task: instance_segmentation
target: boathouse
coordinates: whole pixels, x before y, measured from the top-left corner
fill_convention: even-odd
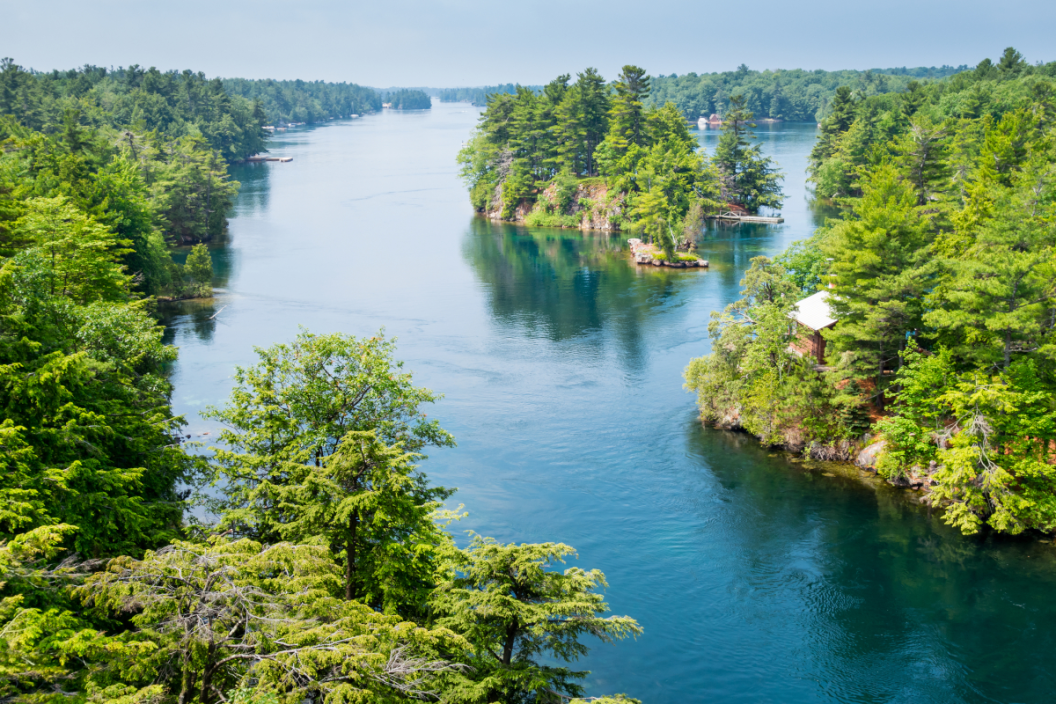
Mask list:
[[[805,356],[809,355],[816,359],[817,364],[821,365],[825,364],[825,353],[826,341],[820,331],[833,327],[837,321],[833,316],[828,300],[830,292],[824,289],[798,302],[795,309],[790,315],[795,322],[796,331],[795,338],[790,347],[793,352]]]

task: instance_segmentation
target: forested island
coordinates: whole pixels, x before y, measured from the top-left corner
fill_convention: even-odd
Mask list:
[[[986,530],[1056,532],[1056,157],[1053,138],[1056,115],[1056,63],[1032,66],[1011,48],[995,63],[985,59],[973,70],[895,94],[866,96],[844,87],[838,90],[811,157],[810,175],[820,197],[836,198],[844,214],[773,260],[758,256],[743,279],[743,298],[712,318],[712,354],[693,361],[686,371],[687,386],[697,392],[704,421],[753,433],[767,444],[783,446],[820,459],[858,459],[892,482],[922,488],[925,502],[944,511],[945,520],[968,534]],[[804,322],[808,295],[819,323]]]
[[[384,104],[392,109],[403,110],[422,110],[431,108],[431,99],[424,91],[411,89],[400,89],[387,94],[384,99]]]
[[[495,93],[516,94],[519,84],[508,83],[492,86],[439,89],[436,94],[440,102],[467,102],[477,106],[486,106],[488,96]],[[543,86],[523,86],[535,92],[541,92]]]
[[[727,116],[726,128],[713,158],[705,156],[678,109],[670,102],[660,107],[648,107],[652,81],[643,69],[629,64],[611,86],[592,68],[578,74],[575,83],[567,73],[550,82],[540,93],[520,87],[515,94],[491,93],[477,130],[457,157],[475,209],[493,219],[521,221],[529,225],[639,232],[662,249],[662,255],[674,260],[693,243],[706,214],[734,206],[756,214],[762,207],[780,208],[780,175],[772,161],[762,156],[751,139],[752,115],[737,97]]]

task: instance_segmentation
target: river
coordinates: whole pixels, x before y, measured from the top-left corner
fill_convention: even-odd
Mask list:
[[[508,541],[560,541],[578,548],[580,566],[605,571],[612,612],[634,616],[646,631],[637,641],[595,646],[583,663],[590,694],[625,692],[650,704],[694,702],[1031,702],[1052,700],[1056,565],[1054,546],[1025,540],[964,539],[898,490],[865,481],[855,472],[797,463],[743,435],[701,428],[680,376],[690,358],[708,352],[708,316],[738,298],[738,283],[752,256],[775,253],[809,234],[826,212],[810,207],[803,174],[814,137],[814,125],[760,125],[758,137],[786,174],[785,225],[710,228],[700,245],[710,271],[636,268],[628,259],[624,237],[492,224],[474,217],[454,159],[479,111],[463,104],[436,104],[432,111],[382,114],[285,132],[274,139],[270,150],[294,161],[235,167],[232,175],[242,183],[227,240],[212,249],[220,292],[211,303],[184,303],[169,313],[167,339],[181,349],[174,371],[174,405],[197,440],[216,437],[217,427],[196,415],[205,405],[222,403],[231,386],[234,365],[254,362],[253,347],[289,340],[299,331],[393,334],[416,382],[446,395],[429,413],[457,437],[458,447],[431,452],[423,466],[435,483],[460,489],[452,501],[470,512],[456,527]]]

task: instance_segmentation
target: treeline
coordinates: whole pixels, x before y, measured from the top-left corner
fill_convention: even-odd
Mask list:
[[[770,159],[763,158],[751,140],[751,114],[738,102],[713,159],[706,157],[675,106],[647,107],[652,82],[643,69],[626,65],[617,81],[610,86],[594,69],[586,69],[573,84],[568,74],[558,77],[539,93],[520,87],[515,94],[492,93],[476,131],[458,156],[474,208],[497,219],[523,219],[530,224],[558,226],[588,226],[642,232],[673,258],[675,247],[688,245],[699,231],[704,214],[725,205],[738,205],[750,212],[780,205],[780,177]]]
[[[138,134],[155,133],[156,140],[170,142],[184,138],[201,138],[227,162],[240,160],[264,150],[266,135],[262,128],[266,118],[259,104],[227,93],[220,79],[207,79],[203,73],[186,70],[165,72],[133,66],[114,70],[87,65],[80,69],[44,73],[27,71],[8,58],[0,61],[0,115],[11,115],[21,125],[46,134],[54,134],[63,128],[66,112],[76,110],[85,124],[98,130],[117,131],[130,130]]]
[[[400,89],[387,94],[384,99],[385,103],[392,109],[405,110],[431,109],[431,99],[426,93],[420,90],[410,89]]]
[[[182,419],[172,417],[162,367],[176,352],[160,344],[160,330],[120,292],[123,274],[115,258],[92,260],[87,246],[67,266],[81,283],[54,289],[46,250],[28,249],[1,269],[0,396],[9,418],[0,425],[0,496],[5,510],[0,514],[0,696],[11,702],[107,701],[218,704],[222,702],[393,702],[429,700],[469,704],[569,701],[583,704],[582,672],[566,666],[589,652],[585,640],[610,642],[642,633],[633,618],[606,615],[602,572],[561,566],[575,551],[562,543],[506,545],[477,535],[459,549],[446,526],[461,516],[442,507],[453,491],[432,484],[418,466],[424,449],[454,445],[453,437],[422,411],[440,396],[418,386],[394,357],[394,343],[379,334],[369,338],[301,333],[294,342],[258,350],[259,363],[235,371],[235,387],[227,403],[206,413],[226,426],[210,459],[190,454],[179,438]],[[215,524],[185,524],[181,517],[190,509],[217,517]],[[635,702],[620,695],[590,701]],[[106,282],[85,279],[105,270]]]
[[[823,71],[790,70],[754,71],[742,64],[736,71],[720,73],[659,76],[654,79],[652,104],[659,106],[667,102],[674,103],[685,118],[695,122],[698,117],[714,114],[724,116],[730,106],[730,98],[738,95],[744,98],[746,108],[760,118],[790,121],[817,121],[827,114],[837,88],[843,86],[863,96],[902,92],[912,84],[943,79],[966,70],[968,66],[932,68]]]
[[[465,88],[449,88],[436,90],[436,95],[441,102],[468,102],[477,106],[485,106],[489,95],[499,93],[515,95],[520,86],[510,83],[492,86]],[[542,86],[526,86],[524,87],[539,93],[542,89]]]
[[[375,90],[354,84],[296,80],[290,81],[279,81],[271,79],[254,80],[235,78],[229,78],[222,81],[223,88],[231,95],[253,101],[260,105],[269,125],[288,123],[312,123],[381,111],[381,97]]]
[[[813,156],[812,177],[846,206],[848,212],[776,259],[756,258],[743,281],[743,298],[711,321],[712,354],[693,361],[686,372],[688,386],[697,391],[703,420],[747,429],[765,442],[800,449],[814,457],[849,457],[867,441],[878,454],[878,473],[894,482],[922,486],[929,504],[943,509],[946,521],[968,534],[988,529],[1015,534],[1027,530],[1056,531],[1056,141],[1056,64],[1032,67],[1010,48],[996,64],[987,60],[949,80],[896,95],[859,98],[847,90],[821,130]],[[789,350],[804,333],[788,322],[800,298],[824,289],[837,325],[823,334],[827,342],[824,367]]]

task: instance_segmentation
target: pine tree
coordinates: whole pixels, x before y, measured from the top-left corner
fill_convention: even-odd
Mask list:
[[[646,146],[647,138],[645,127],[645,111],[644,104],[648,99],[650,91],[650,79],[644,69],[631,65],[625,65],[615,84],[616,95],[612,101],[610,135],[614,139],[616,148],[623,153],[629,145]]]
[[[724,116],[723,129],[713,159],[721,174],[722,195],[728,202],[742,206],[750,213],[757,213],[761,207],[779,208],[783,200],[780,187],[781,175],[770,158],[762,156],[758,145],[751,144],[749,139],[755,135],[751,130],[756,126],[751,121],[754,115],[746,109],[743,96],[737,95],[730,98],[730,108]]]
[[[575,553],[570,546],[555,543],[506,545],[476,535],[469,546],[452,554],[448,577],[434,592],[430,605],[437,617],[436,624],[462,635],[469,644],[466,660],[471,666],[475,687],[460,692],[462,701],[513,704],[527,701],[550,702],[583,695],[583,688],[575,681],[589,675],[552,663],[573,661],[589,652],[582,640],[588,636],[607,644],[643,632],[631,617],[602,616],[608,609],[597,589],[606,586],[604,575],[598,570],[586,571],[573,566],[560,573],[546,568]]]

